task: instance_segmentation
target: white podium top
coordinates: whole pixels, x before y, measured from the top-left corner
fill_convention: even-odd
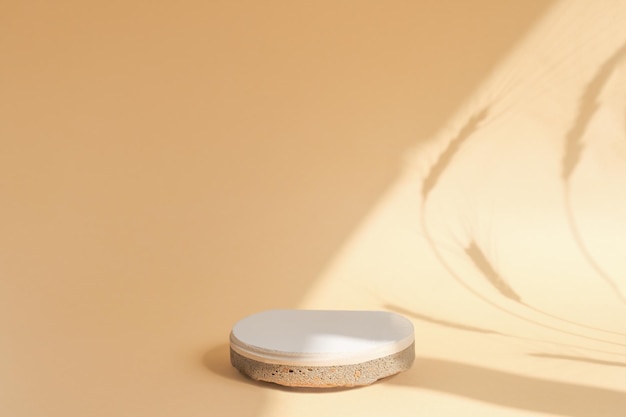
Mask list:
[[[282,310],[271,310],[255,314],[241,320],[233,327],[230,338],[231,348],[245,357],[267,363],[276,363],[294,365],[327,366],[353,364],[388,356],[403,350],[410,346],[414,340],[414,331],[412,323],[405,318],[393,313],[381,311]]]

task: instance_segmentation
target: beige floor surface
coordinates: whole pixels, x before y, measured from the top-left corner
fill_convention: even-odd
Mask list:
[[[0,10],[0,417],[209,416],[521,416],[619,417],[626,411],[626,27],[626,5],[620,1],[327,1],[37,2],[8,0]],[[326,391],[292,390],[246,380],[228,362],[228,330],[247,314],[272,308],[384,309],[405,315],[415,323],[417,360],[411,370],[364,388]]]

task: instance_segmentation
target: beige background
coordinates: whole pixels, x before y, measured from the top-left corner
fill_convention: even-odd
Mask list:
[[[0,19],[0,416],[275,416],[342,415],[621,416],[626,408],[626,193],[626,77],[622,48],[626,41],[626,8],[621,1],[367,1],[267,2],[222,1],[2,2]],[[395,310],[414,320],[418,359],[411,371],[366,388],[322,393],[287,390],[248,381],[229,366],[227,351],[228,331],[239,318],[269,308],[358,308]]]

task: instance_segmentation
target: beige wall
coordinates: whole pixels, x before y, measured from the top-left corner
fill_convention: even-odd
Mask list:
[[[333,267],[402,175],[407,161],[421,160],[424,168],[437,159],[437,146],[444,149],[449,120],[470,111],[477,95],[550,9],[551,1],[278,2],[227,1],[131,2],[4,2],[0,20],[0,416],[127,416],[274,415],[271,396],[288,394],[246,382],[230,368],[225,352],[228,333],[234,321],[254,311],[279,307],[385,308],[386,304],[369,303],[365,293],[336,289],[331,282],[355,275],[336,276]],[[558,32],[563,22],[574,28],[579,19],[609,19],[608,28],[619,27],[606,8],[576,7],[566,10],[547,31],[552,40],[566,43],[572,32]],[[610,50],[606,33],[584,39],[606,45],[590,63],[574,54],[564,58],[572,70],[557,74],[584,85],[584,74],[577,78],[576,64],[588,75]],[[525,76],[524,66],[507,83],[506,73],[490,91],[506,96]],[[289,415],[305,415],[312,398],[293,396]],[[327,407],[359,400],[352,393],[326,398]],[[419,229],[420,217],[417,212],[404,226]],[[395,416],[414,409],[403,400]],[[530,48],[525,55],[550,60],[550,49],[536,57]],[[362,302],[341,296],[350,293]]]

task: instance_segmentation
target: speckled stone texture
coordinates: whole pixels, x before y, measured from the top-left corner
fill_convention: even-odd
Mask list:
[[[395,354],[364,362],[355,364],[339,366],[295,366],[265,363],[244,357],[231,349],[230,356],[232,365],[245,375],[257,380],[270,382],[286,386],[301,387],[346,387],[368,385],[380,379],[409,369],[414,361],[415,355],[414,343],[409,347]]]

